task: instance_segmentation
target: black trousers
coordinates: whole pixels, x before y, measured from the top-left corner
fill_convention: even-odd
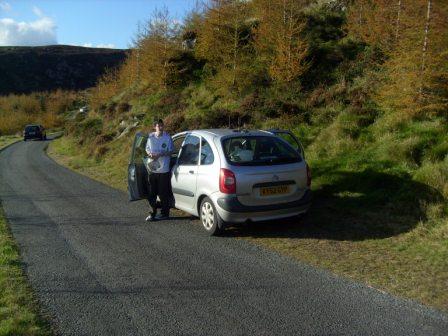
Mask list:
[[[171,197],[172,193],[171,188],[171,172],[165,173],[152,173],[148,174],[148,201],[153,213],[157,213],[157,196],[159,196],[161,204],[161,211],[162,215],[169,215]]]

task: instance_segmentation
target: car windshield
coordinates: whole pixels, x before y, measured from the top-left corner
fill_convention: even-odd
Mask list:
[[[225,155],[228,162],[233,165],[265,165],[282,164],[300,162],[301,158],[298,154],[289,144],[284,141],[272,136],[242,136],[240,137],[233,137],[223,140],[222,144]]]

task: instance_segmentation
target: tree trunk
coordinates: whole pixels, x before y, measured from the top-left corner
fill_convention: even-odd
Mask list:
[[[234,46],[233,55],[233,71],[232,82],[232,86],[235,87],[236,81],[236,77],[237,61],[238,45],[238,41],[239,35],[238,37],[239,30],[239,26],[237,21],[235,21],[234,30]]]
[[[424,77],[424,73],[426,66],[427,53],[428,49],[429,39],[430,22],[431,18],[432,0],[428,0],[427,10],[427,14],[425,28],[423,45],[422,52],[421,73],[421,79],[422,79],[419,91],[421,95],[423,91]]]
[[[396,42],[397,42],[399,38],[400,26],[401,13],[402,7],[402,0],[399,0],[398,3],[397,13],[396,28],[396,35],[395,33]]]

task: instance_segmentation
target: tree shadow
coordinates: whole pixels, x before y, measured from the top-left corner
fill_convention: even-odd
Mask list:
[[[326,182],[313,191],[313,201],[312,206],[308,214],[302,218],[295,217],[282,220],[252,223],[227,229],[223,236],[228,237],[305,238],[358,241],[368,239],[380,239],[395,236],[410,231],[422,220],[426,220],[425,203],[442,201],[443,197],[438,191],[424,184],[412,180],[408,174],[396,174],[380,172],[373,169],[367,169],[361,172],[335,172],[328,168],[314,170],[315,177],[325,175]]]

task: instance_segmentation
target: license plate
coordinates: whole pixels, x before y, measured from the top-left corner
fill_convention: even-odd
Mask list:
[[[269,196],[276,195],[285,194],[289,192],[289,187],[286,185],[280,185],[282,186],[265,187],[261,188],[260,191],[260,195],[263,196]]]

